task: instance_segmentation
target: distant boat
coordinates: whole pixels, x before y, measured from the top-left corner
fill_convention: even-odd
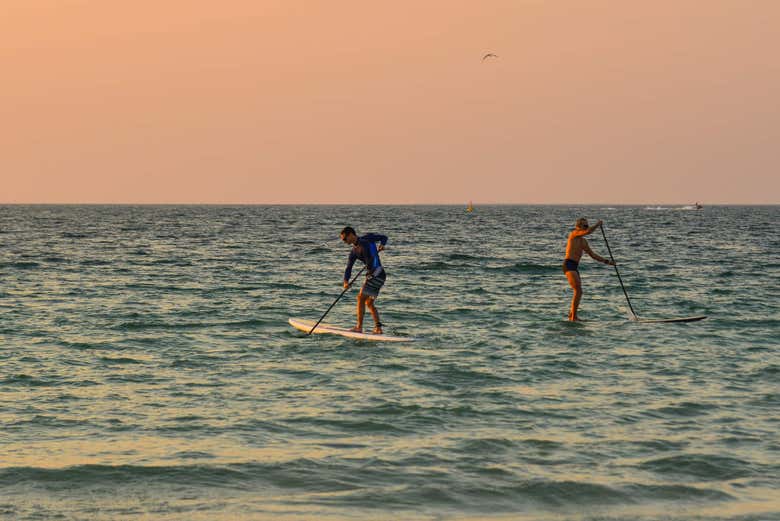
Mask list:
[[[466,210],[468,212],[473,212],[474,210],[473,204],[470,200]]]
[[[696,210],[699,210],[703,208],[703,206],[698,202],[696,202],[695,205]]]

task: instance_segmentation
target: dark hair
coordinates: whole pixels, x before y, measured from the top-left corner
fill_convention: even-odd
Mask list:
[[[345,236],[347,236],[351,234],[356,234],[355,229],[350,226],[345,226],[342,230],[340,234],[340,235]]]

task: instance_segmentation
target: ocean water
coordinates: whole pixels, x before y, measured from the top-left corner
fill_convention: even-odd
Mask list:
[[[478,206],[472,215],[455,206],[1,206],[0,219],[0,519],[134,520],[341,519],[780,520],[780,357],[778,353],[780,278],[780,207],[640,207]],[[307,337],[287,326],[288,317],[318,318],[339,293],[348,248],[337,239],[345,224],[391,237],[382,258],[389,278],[377,303],[388,332],[421,337],[415,344],[379,344],[323,335]],[[687,324],[642,324],[629,321],[624,297],[612,268],[583,259],[582,324],[565,322],[571,293],[560,268],[568,229],[582,215],[604,220],[606,233],[637,313],[646,319],[708,314],[706,321]],[[333,309],[326,322],[345,325],[354,323],[354,291]],[[599,232],[589,238],[594,251],[607,255]]]

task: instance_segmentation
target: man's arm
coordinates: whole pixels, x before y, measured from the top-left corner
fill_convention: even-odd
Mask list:
[[[584,230],[575,230],[571,233],[571,237],[575,237],[588,235],[592,233],[603,224],[603,220],[599,220],[596,224]]]
[[[369,233],[362,237],[372,243],[380,242],[379,252],[383,250],[388,241],[388,237],[381,234]]]
[[[344,285],[345,289],[348,285],[351,276],[352,268],[357,258],[356,254],[354,250],[350,252],[344,276]]]
[[[583,240],[584,244],[583,245],[583,249],[590,257],[599,262],[609,265],[615,265],[612,261],[604,258],[592,251],[589,245],[586,240]]]

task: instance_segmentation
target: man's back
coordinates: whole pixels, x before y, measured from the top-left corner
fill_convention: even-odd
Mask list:
[[[377,248],[376,243],[379,242],[383,247],[387,242],[388,238],[380,234],[369,233],[357,238],[350,253],[345,274],[345,280],[350,279],[352,267],[356,260],[362,261],[366,266],[370,274],[377,274],[383,270],[379,257],[379,253],[380,248]]]

